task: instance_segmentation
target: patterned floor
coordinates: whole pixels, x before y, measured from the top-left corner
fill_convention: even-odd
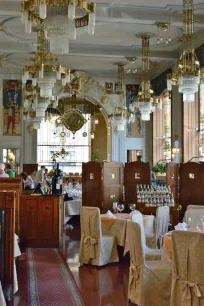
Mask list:
[[[62,257],[57,249],[29,249],[29,247],[26,251],[27,266],[28,276],[28,293],[27,306],[85,306],[79,291],[71,273],[66,263]]]

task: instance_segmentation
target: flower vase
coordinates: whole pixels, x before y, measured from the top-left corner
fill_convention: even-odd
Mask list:
[[[117,214],[116,213],[118,212],[117,208],[118,204],[118,202],[113,202],[113,213]]]

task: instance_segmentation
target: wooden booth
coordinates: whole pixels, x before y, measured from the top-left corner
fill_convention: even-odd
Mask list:
[[[111,195],[115,195],[118,202],[123,202],[123,173],[124,167],[122,163],[118,162],[103,162],[103,163],[92,161],[87,163],[83,163],[82,168],[82,206],[100,207],[101,212],[105,213],[112,208],[112,202],[110,198]]]
[[[14,246],[15,212],[15,199],[16,195],[15,192],[0,191],[0,278],[3,288],[7,288],[7,293],[9,287],[11,290],[10,298],[13,299],[14,279]],[[8,305],[13,305],[13,301]]]
[[[187,162],[189,163],[180,164],[179,175],[180,173],[180,189],[179,191],[180,195],[179,202],[182,207],[182,209],[180,215],[182,221],[182,217],[183,218],[188,205],[204,205],[204,164],[201,164],[193,162]]]
[[[137,195],[136,188],[138,184],[147,185],[151,185],[151,171],[149,163],[139,162],[141,161],[135,161],[137,162],[133,162],[125,163],[124,172],[124,178],[125,198],[125,202],[126,204],[133,203],[137,203]]]
[[[22,186],[22,181],[21,177],[16,177],[14,178],[0,178],[0,191],[14,191],[16,192],[16,196],[15,215],[15,232],[18,236],[19,235],[20,229],[20,223],[19,219],[20,209],[20,198],[22,193],[22,189],[23,185]]]
[[[63,230],[63,196],[51,195],[21,195],[20,216],[20,238],[21,246],[26,247],[30,247],[59,248],[61,241]]]

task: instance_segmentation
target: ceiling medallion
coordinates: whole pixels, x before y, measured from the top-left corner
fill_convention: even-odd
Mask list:
[[[47,31],[47,35],[50,41],[50,48],[51,52],[58,54],[69,54],[69,41],[76,39],[77,32],[77,28],[88,27],[88,34],[93,36],[95,28],[95,18],[96,4],[92,2],[89,3],[87,0],[28,0],[26,1],[21,1],[21,20],[25,25],[25,32],[29,34],[32,32],[32,24],[40,24],[44,23],[45,29]]]
[[[87,121],[84,117],[82,113],[78,110],[73,109],[65,113],[64,114],[62,117],[62,122],[64,126],[74,134],[76,133],[76,131],[80,130]]]

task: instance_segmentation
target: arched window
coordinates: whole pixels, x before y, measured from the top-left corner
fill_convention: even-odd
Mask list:
[[[66,173],[81,173],[82,169],[82,162],[88,162],[89,160],[90,151],[89,126],[88,121],[82,128],[82,129],[76,132],[75,137],[73,135],[70,131],[61,127],[56,128],[54,123],[47,121],[43,121],[38,131],[37,138],[37,160],[39,165],[44,165],[50,170],[54,165],[53,158],[60,164],[60,169]],[[62,149],[66,152],[62,154]]]

